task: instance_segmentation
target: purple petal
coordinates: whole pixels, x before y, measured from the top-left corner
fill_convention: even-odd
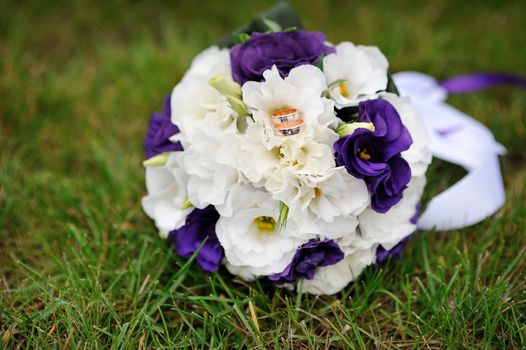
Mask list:
[[[224,253],[215,233],[215,225],[220,216],[214,207],[211,205],[203,209],[196,208],[187,216],[185,225],[179,229],[170,232],[168,236],[174,240],[174,247],[177,253],[183,257],[188,258],[197,251],[201,245],[203,245],[197,254],[196,260],[203,269],[210,272],[215,271],[218,267],[223,257]]]
[[[230,51],[232,73],[234,80],[243,85],[246,81],[263,81],[263,72],[275,65],[280,73],[281,77],[286,77],[293,68],[305,64],[313,64],[320,56],[335,52],[335,48],[325,45],[325,35],[318,32],[308,32],[301,30],[293,31],[261,34],[263,33],[253,33],[250,39],[245,43],[234,46]]]
[[[411,170],[407,162],[401,157],[401,153],[409,148],[412,143],[412,139],[407,129],[403,124],[397,111],[388,101],[381,99],[363,101],[359,105],[359,121],[374,123],[375,131],[364,129],[357,129],[353,134],[344,136],[335,142],[333,146],[335,153],[337,165],[345,167],[349,174],[366,182],[371,198],[371,206],[376,212],[384,213],[401,200],[403,191],[407,186],[411,176]]]
[[[344,254],[336,242],[332,240],[311,240],[298,248],[291,263],[280,273],[268,276],[268,279],[278,284],[289,283],[301,278],[311,279],[313,278],[318,267],[328,266],[335,264],[343,259]]]
[[[170,96],[166,95],[162,113],[153,113],[149,123],[148,129],[144,139],[144,143],[146,159],[165,152],[182,151],[183,149],[182,145],[178,142],[173,143],[168,139],[179,132],[178,127],[171,122]]]

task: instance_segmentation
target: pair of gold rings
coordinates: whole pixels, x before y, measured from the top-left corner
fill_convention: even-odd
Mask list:
[[[290,136],[299,134],[305,127],[304,122],[299,116],[299,111],[294,108],[285,108],[276,111],[272,113],[272,120],[274,124],[274,131],[276,135],[281,136]]]

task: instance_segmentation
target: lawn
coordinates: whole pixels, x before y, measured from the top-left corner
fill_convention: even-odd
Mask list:
[[[470,228],[449,232],[420,232],[408,245],[402,259],[368,270],[339,295],[327,297],[300,295],[262,283],[247,283],[231,277],[225,270],[207,275],[197,265],[177,257],[167,242],[160,239],[152,222],[142,212],[139,199],[145,194],[142,140],[151,111],[161,109],[164,95],[176,84],[196,54],[270,5],[272,1],[159,2],[133,1],[4,1],[0,2],[0,275],[0,344],[7,348],[235,348],[415,348],[526,348],[526,90],[508,87],[451,97],[448,102],[485,123],[509,152],[500,159],[507,191],[507,203],[497,214]],[[413,3],[386,0],[377,2],[292,1],[308,29],[325,31],[332,42],[346,40],[379,46],[389,59],[392,71],[418,70],[440,78],[476,71],[500,71],[526,75],[526,1],[420,1]],[[438,161],[431,166],[426,198],[457,178],[459,170]]]

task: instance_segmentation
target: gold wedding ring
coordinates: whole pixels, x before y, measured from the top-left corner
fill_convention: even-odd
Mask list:
[[[299,112],[294,108],[285,108],[280,110],[273,112],[272,115],[272,119],[275,125],[276,124],[277,124],[297,119],[299,118]]]
[[[304,122],[299,116],[299,111],[294,108],[285,108],[276,111],[272,113],[272,120],[274,124],[274,131],[276,135],[283,136],[288,136],[295,135],[301,132],[304,128]]]
[[[298,134],[299,133],[303,130],[304,126],[304,121],[301,119],[296,119],[288,121],[281,123],[280,123],[274,126],[275,131],[277,135],[289,136]]]

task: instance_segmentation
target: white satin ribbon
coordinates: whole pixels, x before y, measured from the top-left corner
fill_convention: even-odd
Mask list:
[[[463,228],[480,222],[497,211],[505,202],[505,192],[498,157],[507,151],[502,145],[496,142],[490,130],[481,123],[444,102],[447,97],[447,91],[436,83],[435,79],[422,73],[412,72],[401,72],[393,75],[394,81],[399,90],[401,96],[409,97],[415,107],[422,117],[431,139],[430,148],[434,157],[462,166],[468,173],[465,177],[444,191],[433,197],[425,211],[418,220],[418,228],[426,230],[451,230]]]

